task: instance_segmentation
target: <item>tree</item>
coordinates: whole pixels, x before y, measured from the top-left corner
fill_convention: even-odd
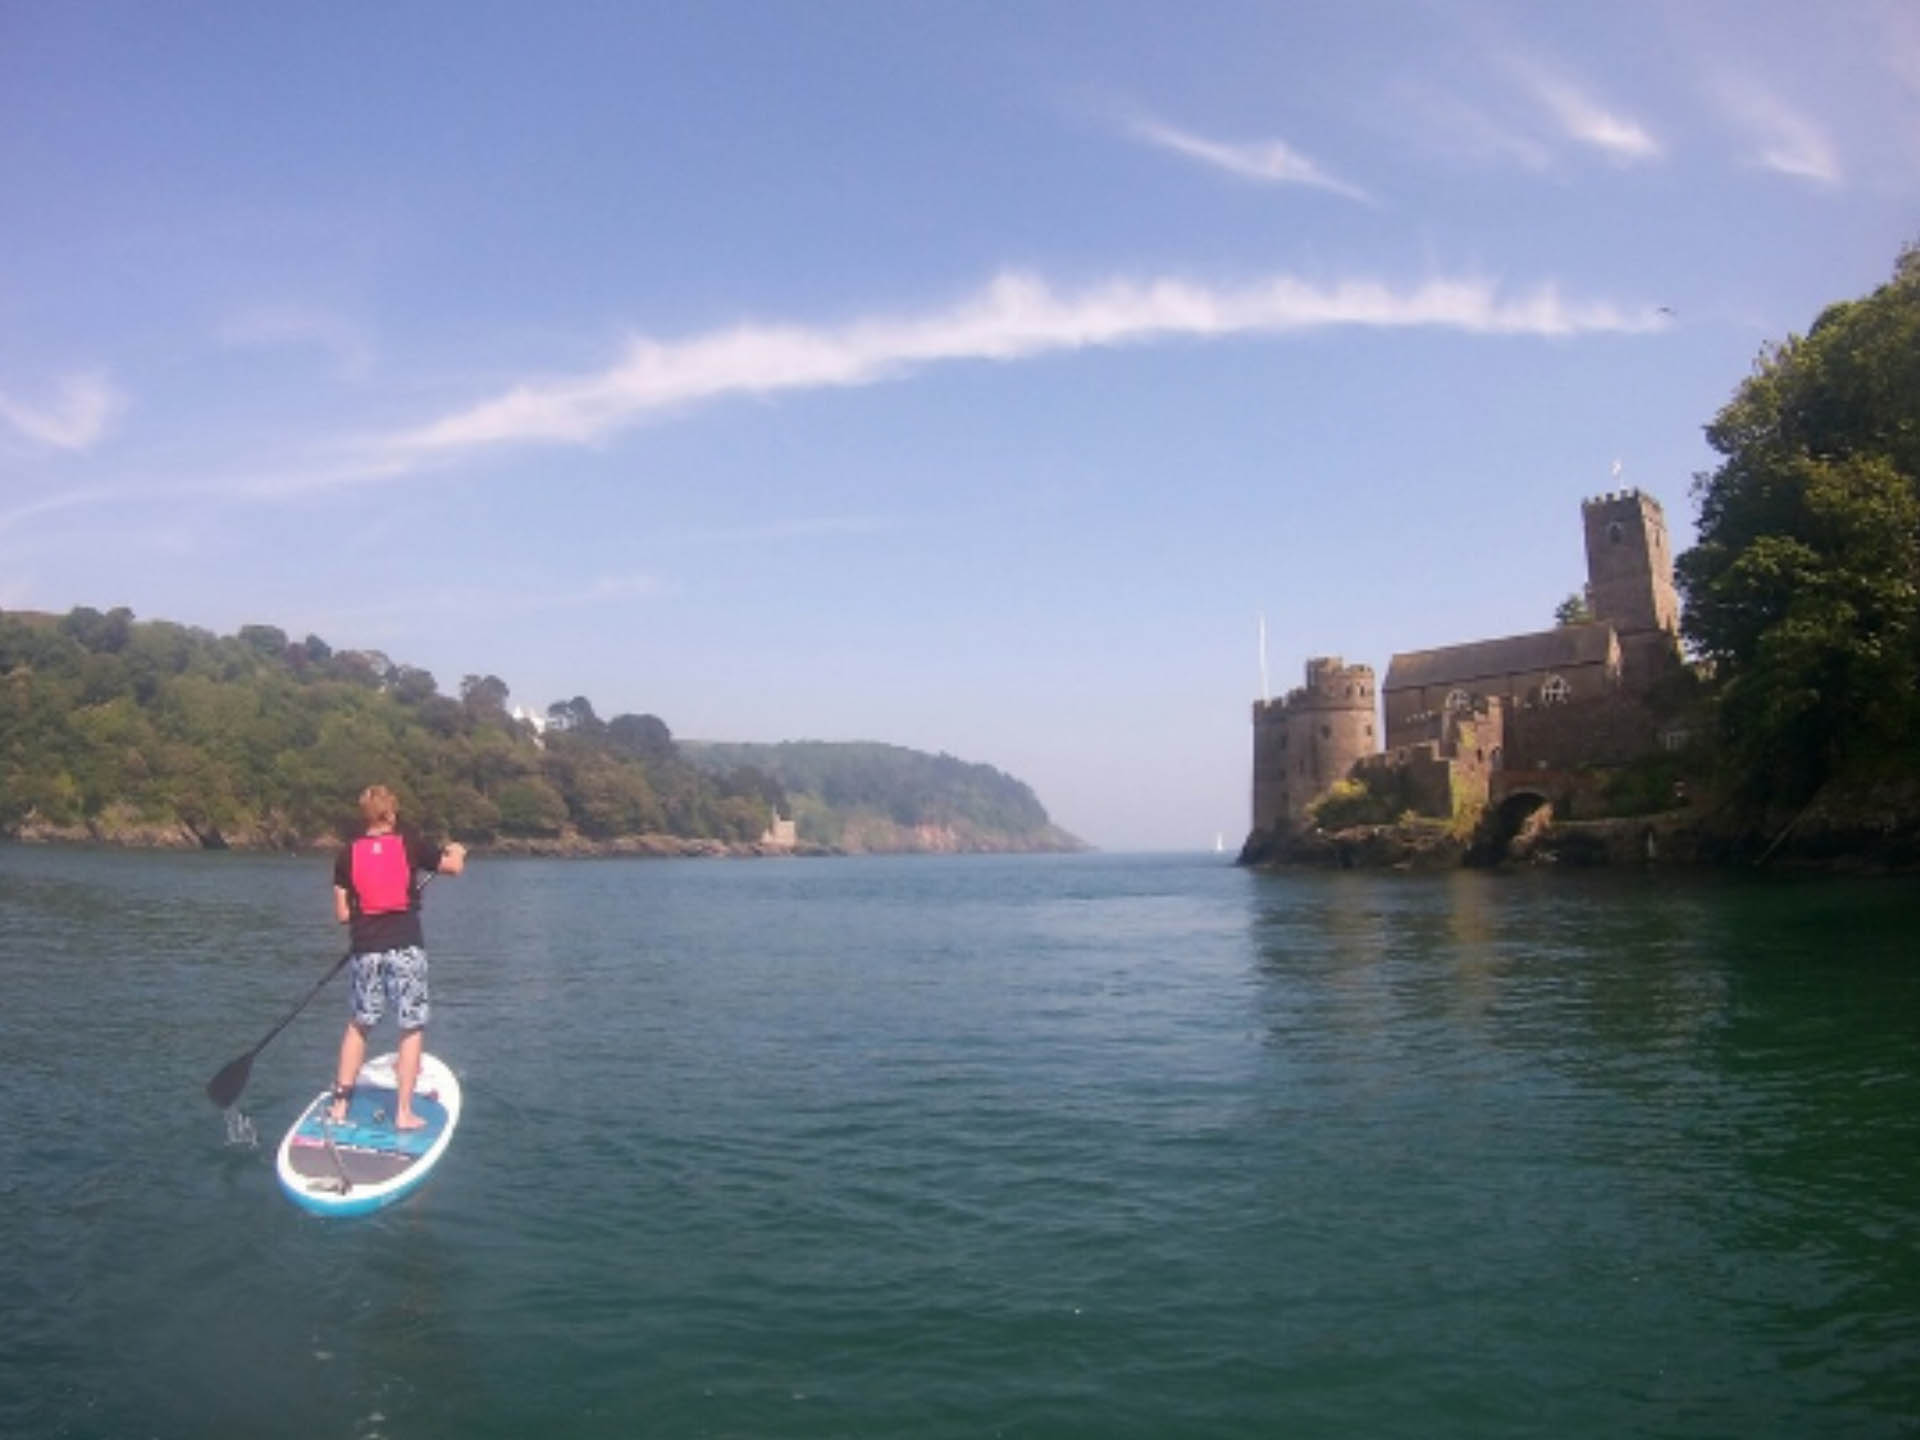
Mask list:
[[[1808,333],[1764,350],[1749,377],[1706,431],[1723,463],[1694,480],[1700,506],[1699,543],[1676,562],[1686,605],[1683,632],[1716,673],[1723,738],[1754,790],[1787,801],[1801,800],[1833,774],[1899,745],[1920,719],[1915,669],[1920,668],[1920,246],[1901,255],[1892,280],[1865,298],[1828,307]]]
[[[597,838],[660,830],[665,817],[640,768],[603,756],[590,756],[572,770],[566,796],[573,819],[582,833]]]
[[[432,695],[419,706],[419,716],[421,723],[433,734],[443,739],[448,739],[459,733],[468,718],[468,711],[450,697]]]
[[[85,649],[98,653],[119,653],[127,644],[131,633],[133,612],[125,607],[118,607],[104,614],[91,607],[74,607],[59,623],[59,629],[74,639]]]
[[[278,659],[283,657],[288,647],[288,638],[285,632],[276,626],[258,624],[242,625],[237,636],[246,645],[264,657]]]
[[[1585,597],[1576,591],[1567,595],[1554,609],[1554,619],[1556,626],[1567,626],[1592,622],[1594,617]]]
[[[393,668],[391,661],[383,652],[376,650],[349,650],[338,652],[334,655],[331,668],[338,677],[356,684],[378,687],[385,684]]]
[[[614,717],[607,725],[608,739],[617,751],[647,763],[670,761],[677,757],[670,728],[656,716],[649,714],[639,715],[624,713]]]
[[[507,715],[507,702],[511,692],[505,682],[495,675],[467,674],[460,681],[460,700],[477,721],[484,719],[504,720]]]
[[[496,799],[500,827],[505,833],[518,835],[550,836],[559,833],[569,814],[562,796],[543,780],[530,777],[512,781],[503,786]]]
[[[404,705],[420,706],[438,692],[433,674],[421,668],[402,665],[392,671],[389,682],[394,698]]]
[[[605,727],[596,714],[588,698],[582,695],[568,700],[553,702],[548,708],[548,722],[551,729],[584,738],[596,738],[604,733]]]

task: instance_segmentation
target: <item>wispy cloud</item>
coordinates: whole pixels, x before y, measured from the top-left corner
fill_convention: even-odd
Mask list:
[[[1877,9],[1880,22],[1879,48],[1884,62],[1892,73],[1916,94],[1920,96],[1920,16],[1907,4],[1888,0]]]
[[[208,494],[221,497],[260,500],[293,499],[328,491],[366,485],[418,471],[422,468],[421,458],[389,454],[367,458],[289,465],[283,461],[234,470],[218,476],[193,481],[176,487],[176,494]]]
[[[426,470],[444,461],[444,456],[425,459],[387,456],[346,461],[290,462],[281,457],[258,465],[236,464],[196,469],[188,474],[137,472],[117,474],[111,483],[85,485],[58,491],[0,510],[0,536],[53,515],[76,509],[109,507],[128,512],[173,512],[199,501],[274,503],[316,498],[327,493]]]
[[[48,447],[74,452],[89,450],[103,438],[125,405],[124,398],[103,374],[93,373],[67,376],[58,383],[57,392],[50,403],[32,405],[0,391],[0,418],[31,440]]]
[[[1920,156],[1920,86],[1920,16],[1909,3],[1888,0],[1879,9],[1880,24],[1877,47],[1888,70],[1906,90],[1909,104],[1904,116],[1904,153],[1909,160]]]
[[[750,526],[670,530],[648,537],[654,542],[667,545],[733,545],[777,542],[796,539],[816,539],[840,535],[865,536],[887,532],[899,528],[896,522],[880,516],[863,515],[805,517]]]
[[[1150,119],[1131,122],[1129,132],[1138,139],[1239,178],[1267,184],[1298,185],[1321,189],[1367,204],[1375,203],[1367,192],[1322,170],[1316,163],[1279,139],[1239,142],[1208,139]]]
[[[0,512],[0,535],[39,517],[71,509],[105,503],[120,498],[124,492],[110,487],[88,487],[45,496]]]
[[[520,383],[505,393],[387,440],[385,454],[415,460],[519,442],[590,444],[628,425],[720,397],[875,384],[942,361],[1012,361],[1046,354],[1174,340],[1282,333],[1336,327],[1448,329],[1480,335],[1566,336],[1595,332],[1639,332],[1661,329],[1664,319],[1649,307],[1629,310],[1608,302],[1567,300],[1551,284],[1513,295],[1482,279],[1437,279],[1405,290],[1367,279],[1322,286],[1284,274],[1230,289],[1178,279],[1118,280],[1064,295],[1030,274],[1004,274],[971,299],[931,314],[862,319],[838,328],[748,324],[676,341],[635,338],[615,363],[593,374]]]
[[[1751,162],[1777,173],[1830,186],[1838,185],[1843,177],[1839,160],[1827,136],[1813,123],[1750,78],[1723,74],[1713,82],[1713,94],[1724,115],[1747,136],[1754,147]]]
[[[1411,131],[1411,138],[1425,150],[1462,164],[1482,167],[1511,166],[1538,173],[1551,169],[1553,155],[1549,146],[1454,95],[1423,87],[1406,86],[1399,91],[1400,123]]]
[[[548,578],[505,575],[484,586],[449,586],[402,593],[372,605],[332,608],[322,616],[308,616],[308,624],[317,631],[343,631],[366,622],[405,621],[425,616],[457,616],[467,620],[501,620],[555,611],[588,609],[657,595],[669,588],[659,578],[644,573],[601,576],[586,582],[556,582]]]
[[[1544,108],[1569,138],[1598,150],[1619,163],[1636,163],[1660,159],[1664,151],[1658,140],[1639,122],[1610,110],[1564,76],[1532,62],[1517,60],[1510,62],[1511,69],[1525,89]]]
[[[227,316],[217,328],[216,337],[223,346],[240,349],[288,347],[312,347],[330,356],[344,379],[363,379],[372,367],[373,347],[361,327],[333,312],[303,304],[274,304],[249,307]]]

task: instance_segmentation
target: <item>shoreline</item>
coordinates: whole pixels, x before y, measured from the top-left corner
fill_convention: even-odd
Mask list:
[[[596,839],[573,833],[544,837],[504,837],[468,844],[469,852],[479,857],[689,859],[754,859],[827,858],[869,854],[1040,854],[1071,853],[1057,845],[964,841],[952,836],[929,837],[930,844],[882,848],[829,846],[804,841],[790,845],[646,834]],[[260,854],[321,855],[334,853],[342,842],[337,836],[314,837],[250,826],[226,832],[215,827],[197,828],[185,822],[132,821],[118,817],[70,825],[57,825],[35,819],[0,829],[0,844],[142,851],[205,852],[229,851]]]
[[[1237,863],[1249,869],[1279,871],[1362,869],[1430,873],[1461,869],[1632,868],[1759,874],[1768,872],[1889,877],[1920,873],[1920,821],[1910,817],[1863,817],[1857,814],[1817,813],[1811,808],[1779,824],[1727,823],[1721,817],[1684,811],[1588,820],[1548,820],[1495,850],[1482,834],[1464,835],[1439,822],[1402,822],[1282,836],[1251,836]]]

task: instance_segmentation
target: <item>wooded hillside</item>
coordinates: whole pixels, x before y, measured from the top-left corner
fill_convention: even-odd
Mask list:
[[[83,607],[64,615],[0,612],[0,828],[9,834],[84,831],[104,839],[157,843],[184,830],[204,844],[300,845],[352,827],[355,795],[368,783],[387,782],[401,794],[404,817],[428,831],[476,842],[578,838],[591,842],[655,835],[738,844],[756,842],[787,799],[779,781],[748,761],[691,763],[657,715],[623,713],[604,720],[584,695],[547,706],[544,731],[510,711],[508,686],[494,675],[466,675],[454,696],[441,693],[432,674],[373,651],[335,650],[316,635],[295,641],[273,625],[248,625],[232,636]],[[984,767],[877,745],[866,749],[873,768],[841,764],[833,788],[855,807],[873,806],[905,826],[942,825],[957,815],[999,839],[1047,829],[1045,813],[1024,786]],[[808,797],[815,834],[845,831],[837,800]]]
[[[683,749],[692,763],[711,774],[749,773],[767,776],[787,795],[787,813],[797,821],[801,840],[828,846],[861,849],[920,848],[902,837],[888,843],[890,832],[937,831],[961,848],[1081,849],[1081,842],[1051,824],[1045,810],[1027,785],[990,766],[880,743],[798,741],[769,744],[688,742]]]

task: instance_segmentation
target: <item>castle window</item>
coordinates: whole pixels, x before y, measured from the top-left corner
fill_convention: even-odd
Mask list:
[[[1491,752],[1491,765],[1497,769],[1501,766],[1503,758],[1502,747],[1495,746]]]
[[[1550,674],[1542,684],[1540,693],[1542,702],[1546,704],[1564,704],[1570,696],[1570,687],[1567,681],[1557,674]]]
[[[1365,736],[1370,739],[1374,737],[1374,728],[1372,724],[1368,723],[1365,728]]]
[[[1323,739],[1330,739],[1331,733],[1330,725],[1324,724],[1321,727],[1321,734]]]
[[[1467,709],[1470,704],[1470,697],[1464,689],[1456,688],[1449,691],[1445,700],[1445,710],[1450,711],[1457,711]]]
[[[1607,533],[1609,542],[1616,545],[1622,543],[1624,535],[1624,531],[1620,522],[1614,521],[1609,523]]]

